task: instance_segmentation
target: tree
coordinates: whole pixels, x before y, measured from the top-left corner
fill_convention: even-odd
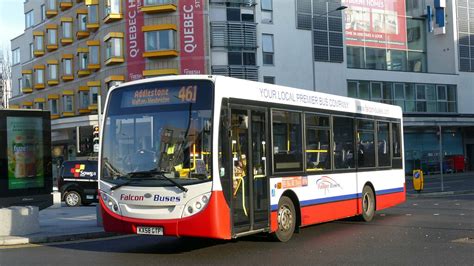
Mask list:
[[[12,74],[12,70],[11,53],[10,48],[11,47],[7,46],[0,49],[0,108],[8,108],[8,101],[11,96]]]

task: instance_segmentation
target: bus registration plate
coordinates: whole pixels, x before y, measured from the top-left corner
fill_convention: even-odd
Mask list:
[[[161,227],[146,227],[138,226],[137,229],[137,234],[154,235],[163,235],[163,228]]]

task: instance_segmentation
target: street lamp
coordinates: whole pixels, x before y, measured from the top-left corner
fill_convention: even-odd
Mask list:
[[[313,5],[313,1],[311,1],[311,46],[312,56],[311,60],[312,68],[313,74],[312,72],[313,80],[313,90],[316,91],[316,85],[315,70],[314,55],[315,57],[314,50],[314,19],[315,17],[326,16],[331,13],[339,11],[341,11],[348,8],[347,6],[340,6],[333,10],[328,11],[325,13],[319,14],[315,14],[313,13],[314,9]],[[328,2],[326,2],[326,10],[328,10]]]

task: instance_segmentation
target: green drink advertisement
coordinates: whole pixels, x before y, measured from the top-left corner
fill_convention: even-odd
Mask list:
[[[43,148],[43,127],[41,118],[31,117],[7,117],[7,121],[8,177],[8,189],[15,189],[38,188],[44,186],[44,178],[43,159],[44,153]]]

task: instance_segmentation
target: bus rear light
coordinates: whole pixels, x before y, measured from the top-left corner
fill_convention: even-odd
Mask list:
[[[195,214],[199,212],[204,209],[207,204],[208,204],[210,195],[211,193],[209,192],[194,198],[188,201],[184,209],[184,211],[182,217],[187,217]]]

